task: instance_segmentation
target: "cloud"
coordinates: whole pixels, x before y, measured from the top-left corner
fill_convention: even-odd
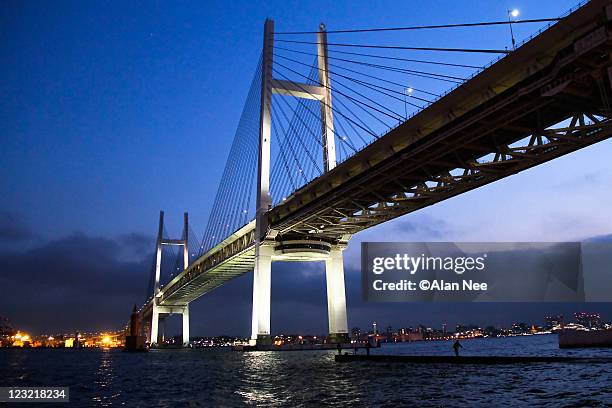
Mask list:
[[[422,242],[437,241],[458,235],[461,229],[455,225],[452,225],[443,219],[434,217],[424,213],[410,213],[399,218],[376,226],[370,229],[365,230],[357,234],[352,238],[344,256],[345,268],[358,270],[360,267],[360,242]]]
[[[127,321],[133,303],[140,304],[146,296],[153,252],[150,248],[150,237],[137,234],[127,234],[114,238],[93,237],[81,233],[46,243],[41,246],[20,252],[14,251],[0,254],[0,310],[3,317],[8,317],[17,328],[35,333],[118,329]],[[378,327],[392,326],[412,326],[421,323],[438,327],[445,322],[451,327],[459,323],[492,324],[507,324],[517,319],[538,323],[545,313],[564,313],[569,315],[585,306],[577,304],[544,304],[424,303],[367,303],[362,300],[359,267],[351,267],[350,254],[345,253],[345,273],[349,326],[367,328],[376,320]],[[272,283],[272,332],[325,334],[327,330],[327,305],[324,263],[299,263],[279,262],[273,264]],[[252,273],[246,273],[191,303],[190,315],[192,335],[249,335],[251,325]],[[422,220],[390,227],[417,233],[425,227],[421,222],[428,222],[433,220]],[[167,318],[167,335],[180,334],[180,317]],[[587,309],[602,312],[607,319],[612,312],[612,304],[600,303]],[[143,252],[128,259],[121,254],[126,245]],[[430,234],[446,226],[434,223]]]
[[[47,332],[73,330],[118,328],[127,320],[133,303],[138,303],[144,300],[152,251],[141,257],[139,261],[125,261],[120,258],[121,240],[95,237],[78,234],[47,243],[39,247],[21,252],[7,252],[0,254],[0,285],[3,289],[3,294],[0,298],[0,308],[17,326]]]
[[[121,260],[137,260],[142,259],[143,256],[152,252],[155,246],[156,240],[155,236],[134,232],[123,234],[117,237],[116,241],[121,247]]]
[[[28,226],[22,218],[16,214],[6,211],[0,211],[0,241],[21,241],[28,240],[34,237],[34,235]]]
[[[552,184],[551,187],[553,191],[558,191],[561,189],[567,189],[567,188],[588,190],[594,187],[600,187],[609,184],[610,175],[606,168],[602,170],[594,171],[585,171],[585,172],[570,176],[563,180]]]
[[[584,240],[586,242],[605,243],[612,242],[612,234],[608,234],[604,235],[600,235],[589,238]]]
[[[450,225],[444,220],[424,215],[417,216],[413,213],[411,218],[407,217],[401,219],[397,222],[393,224],[393,228],[400,234],[424,237],[431,239],[438,239],[448,235],[452,229]]]

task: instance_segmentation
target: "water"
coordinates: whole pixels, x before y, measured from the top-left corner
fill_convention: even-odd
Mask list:
[[[210,406],[233,407],[246,405],[259,406],[405,406],[422,407],[527,406],[612,406],[612,363],[582,364],[547,363],[493,366],[415,365],[396,363],[335,363],[333,351],[268,352],[239,353],[224,349],[155,350],[148,353],[125,353],[115,350],[31,350],[0,349],[0,385],[23,386],[70,386],[71,406],[188,407]],[[556,355],[612,357],[612,349],[558,350],[556,335],[507,338],[464,340],[462,353],[466,355]],[[452,355],[451,342],[435,341],[384,345],[372,353]]]

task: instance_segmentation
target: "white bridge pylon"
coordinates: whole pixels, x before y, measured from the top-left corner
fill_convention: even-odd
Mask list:
[[[271,298],[271,266],[273,261],[324,261],[326,266],[326,276],[330,341],[348,341],[348,331],[343,261],[342,254],[350,236],[344,236],[341,242],[329,243],[309,237],[293,237],[289,240],[277,239],[278,232],[269,227],[266,212],[272,207],[272,199],[270,193],[270,172],[271,110],[273,94],[316,100],[320,101],[322,142],[324,171],[329,171],[336,166],[336,156],[331,86],[328,67],[327,36],[324,24],[320,25],[317,37],[317,58],[319,85],[312,85],[273,78],[273,67],[274,21],[267,18],[264,28],[262,79],[260,115],[260,135],[259,146],[254,275],[253,283],[252,324],[251,344],[269,344],[271,340],[271,320],[270,316]]]
[[[162,256],[162,246],[167,245],[183,246],[183,255],[184,269],[187,269],[189,262],[188,239],[188,213],[184,213],[184,230],[182,239],[167,239],[163,238],[164,222],[164,212],[160,211],[159,225],[156,249],[155,278],[153,291],[151,327],[149,343],[153,346],[160,344],[162,341],[161,334],[159,330],[159,324],[166,316],[174,314],[182,314],[182,322],[183,346],[188,346],[189,342],[189,304],[165,305],[159,305],[159,299],[161,295],[160,286],[160,280]]]

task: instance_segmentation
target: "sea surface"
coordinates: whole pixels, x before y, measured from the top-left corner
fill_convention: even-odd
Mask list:
[[[334,359],[335,351],[237,352],[224,348],[211,349],[156,350],[146,353],[125,353],[118,350],[86,349],[77,350],[65,349],[0,349],[0,386],[70,386],[70,403],[57,406],[195,407],[283,406],[300,407],[380,406],[385,407],[471,407],[532,406],[571,407],[612,406],[612,363],[579,364],[547,363],[488,366],[482,365],[417,364],[356,362],[336,363]],[[559,350],[556,334],[506,338],[463,340],[462,355],[543,355],[612,357],[612,349]],[[451,341],[432,341],[382,345],[371,353],[430,355],[452,355]],[[31,406],[49,406],[53,404],[38,403]],[[27,404],[11,404],[22,408]]]

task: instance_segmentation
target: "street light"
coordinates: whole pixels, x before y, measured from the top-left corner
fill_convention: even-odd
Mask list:
[[[511,37],[513,50],[516,50],[516,46],[515,39],[513,33],[512,22],[512,18],[515,18],[519,16],[519,11],[518,9],[514,9],[512,10],[507,10],[508,14],[509,25],[510,27]]]
[[[405,117],[406,121],[408,119],[407,116],[408,116],[407,111],[407,97],[411,95],[413,91],[413,88],[411,87],[407,87],[404,93],[405,105]]]

